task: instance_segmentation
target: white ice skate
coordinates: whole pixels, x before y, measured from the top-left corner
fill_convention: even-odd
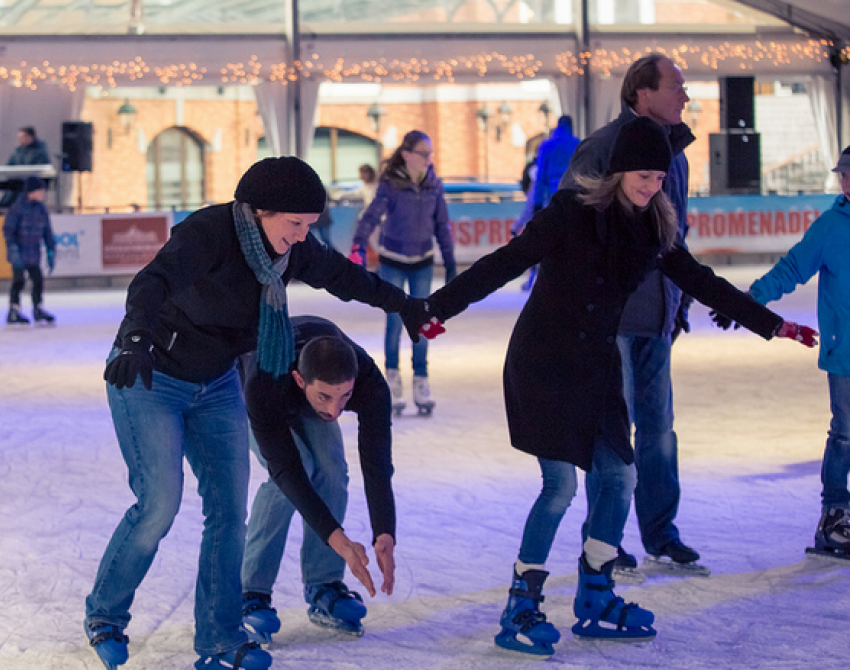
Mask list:
[[[429,381],[427,377],[419,376],[413,376],[413,398],[420,415],[429,416],[437,403],[431,398]]]
[[[392,397],[392,408],[394,416],[400,416],[406,406],[406,402],[403,398],[403,387],[399,369],[389,368],[386,371],[386,380],[390,389]]]

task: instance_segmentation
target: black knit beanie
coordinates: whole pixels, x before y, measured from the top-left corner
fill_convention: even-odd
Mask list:
[[[45,181],[41,178],[37,176],[28,176],[24,182],[23,189],[24,193],[28,194],[34,191],[46,189],[47,185]]]
[[[611,175],[620,172],[651,170],[668,172],[672,158],[672,153],[666,129],[648,117],[639,116],[623,125],[620,129],[612,148],[607,175]]]
[[[318,174],[305,162],[295,156],[284,156],[276,158],[266,158],[256,163],[247,170],[239,181],[234,196],[236,200],[252,205],[256,208],[289,213],[323,213],[327,198],[325,189]]]

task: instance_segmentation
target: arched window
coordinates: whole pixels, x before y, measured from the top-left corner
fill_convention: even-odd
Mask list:
[[[374,139],[349,131],[337,128],[319,126],[315,131],[313,144],[308,155],[308,162],[318,173],[326,184],[344,181],[354,181],[359,179],[359,166],[365,163],[372,164],[378,171],[377,160],[377,143]]]
[[[205,202],[205,178],[203,141],[188,129],[180,127],[172,127],[165,130],[155,137],[148,148],[147,163],[148,208],[155,209],[171,208],[184,210],[199,208]]]

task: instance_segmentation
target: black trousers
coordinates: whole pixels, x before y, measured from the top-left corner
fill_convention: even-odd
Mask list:
[[[12,282],[10,292],[10,305],[16,305],[20,306],[20,295],[25,285],[26,274],[28,274],[32,284],[32,301],[34,306],[42,304],[43,286],[43,274],[39,265],[28,265],[23,268],[14,268]]]

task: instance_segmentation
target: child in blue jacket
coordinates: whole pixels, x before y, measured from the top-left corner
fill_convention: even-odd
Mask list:
[[[762,305],[793,291],[797,285],[805,284],[815,273],[819,274],[818,301],[818,316],[821,339],[818,367],[827,372],[832,416],[822,466],[822,512],[815,536],[815,551],[850,557],[850,492],[847,487],[850,470],[850,146],[842,152],[834,171],[840,175],[842,194],[838,196],[831,208],[816,220],[798,243],[767,273],[753,283],[748,292]]]
[[[7,326],[27,327],[31,322],[21,313],[20,296],[28,274],[32,285],[33,317],[37,325],[54,325],[55,317],[44,310],[42,305],[43,287],[43,274],[41,268],[41,242],[46,246],[48,267],[52,274],[55,262],[55,241],[49,215],[44,203],[47,185],[40,177],[30,176],[25,181],[22,193],[9,209],[4,220],[3,229],[7,252],[7,258],[13,269],[13,277],[10,292],[10,306],[7,318]]]

